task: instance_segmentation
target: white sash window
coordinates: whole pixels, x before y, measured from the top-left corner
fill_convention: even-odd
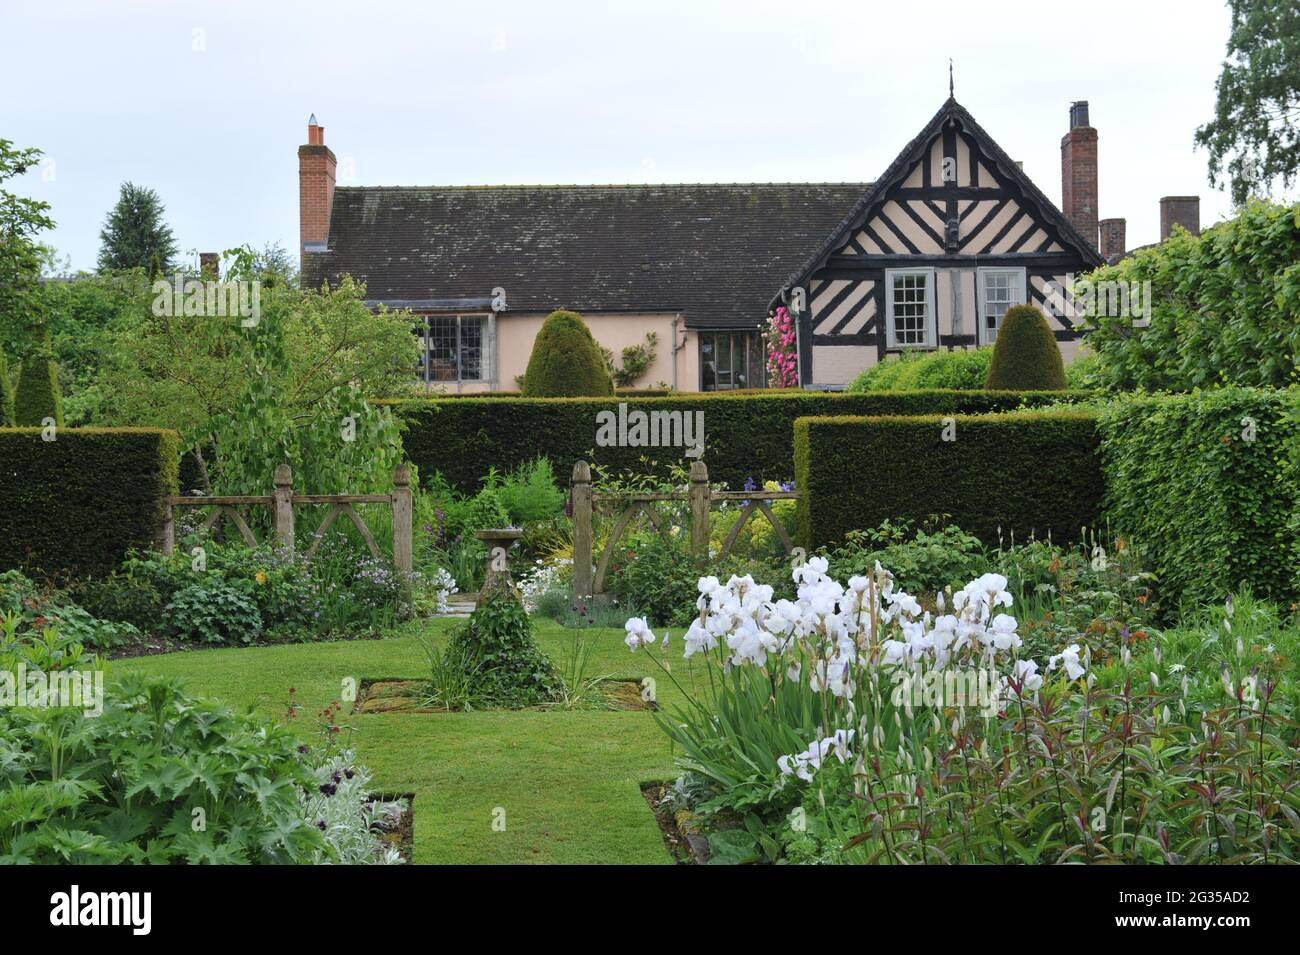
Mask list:
[[[977,289],[978,295],[978,344],[987,345],[995,342],[1004,315],[1010,307],[1026,303],[1025,290],[1026,274],[1024,268],[995,268],[987,267],[979,269]]]
[[[937,330],[935,304],[935,272],[933,268],[886,270],[887,347],[891,349],[937,348]]]

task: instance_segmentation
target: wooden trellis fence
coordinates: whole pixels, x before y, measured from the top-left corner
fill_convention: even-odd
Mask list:
[[[292,473],[288,464],[277,466],[274,476],[274,493],[269,495],[213,496],[172,496],[168,498],[164,523],[163,552],[170,555],[175,549],[175,513],[177,508],[186,507],[212,508],[202,526],[206,529],[215,528],[223,517],[227,518],[251,548],[259,543],[240,509],[250,507],[267,507],[271,509],[271,525],[275,548],[296,552],[294,507],[298,505],[326,505],[331,509],[318,527],[304,553],[307,558],[314,556],[324,536],[342,515],[350,520],[375,558],[384,559],[374,536],[355,510],[353,505],[367,503],[390,505],[392,510],[393,564],[394,571],[411,572],[413,565],[412,535],[413,505],[409,467],[403,463],[394,472],[394,490],[388,494],[354,494],[320,495],[294,494],[292,487]]]
[[[707,469],[703,461],[696,460],[691,463],[688,488],[682,491],[621,494],[593,492],[590,467],[586,461],[577,461],[572,472],[572,503],[575,599],[590,599],[603,593],[607,572],[618,542],[638,518],[660,533],[667,531],[654,505],[663,502],[689,502],[689,528],[690,550],[696,559],[707,559],[710,534],[710,510],[713,502],[750,502],[742,508],[724,540],[719,557],[725,557],[730,553],[742,529],[755,513],[762,513],[770,523],[788,555],[793,552],[794,546],[787,530],[770,506],[773,500],[797,500],[799,491],[715,491],[709,487]],[[594,511],[602,505],[614,505],[617,512],[611,532],[594,563]]]

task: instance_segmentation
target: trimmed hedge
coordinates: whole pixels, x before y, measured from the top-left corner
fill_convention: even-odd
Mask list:
[[[942,415],[913,416],[800,418],[794,425],[795,481],[799,489],[798,520],[800,542],[809,549],[840,542],[849,530],[873,528],[885,520],[924,520],[933,515],[949,515],[953,523],[989,543],[1048,536],[1060,541],[1078,540],[1082,528],[1098,526],[1104,487],[1100,463],[1096,413],[1084,411],[1050,411],[955,417],[955,440],[945,440],[945,421]]]
[[[1120,398],[1103,407],[1099,425],[1106,480],[1106,513],[1114,526],[1130,537],[1154,573],[1167,605],[1218,601],[1245,582],[1259,595],[1290,601],[1300,594],[1300,395],[1293,391],[1241,388],[1223,388],[1187,395]]]
[[[665,473],[672,462],[685,463],[683,447],[596,447],[597,413],[627,405],[628,410],[704,412],[705,454],[711,480],[739,489],[748,476],[758,480],[789,480],[795,471],[792,450],[794,420],[806,416],[989,413],[1089,397],[1088,393],[952,391],[925,391],[851,394],[797,391],[739,394],[681,393],[665,397],[555,398],[551,399],[505,398],[389,399],[377,403],[392,407],[405,424],[404,450],[425,476],[439,471],[449,483],[463,491],[475,491],[491,466],[505,471],[540,455],[548,457],[562,483],[567,481],[575,460],[583,459],[618,470],[647,471],[649,459],[658,473]]]
[[[0,552],[0,570],[16,568],[46,574],[96,575],[115,569],[128,549],[155,546],[161,537],[166,495],[176,493],[180,440],[176,432],[153,429],[66,429],[58,431],[55,441],[43,441],[41,429],[0,429]]]

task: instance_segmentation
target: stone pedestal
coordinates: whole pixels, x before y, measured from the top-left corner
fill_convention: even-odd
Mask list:
[[[508,550],[523,534],[522,529],[512,528],[476,530],[475,537],[485,543],[488,549],[485,581],[479,591],[476,605],[482,605],[489,596],[500,593],[518,602],[520,598],[509,572],[507,557]]]

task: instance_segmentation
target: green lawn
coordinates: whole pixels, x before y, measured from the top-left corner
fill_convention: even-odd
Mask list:
[[[649,712],[486,711],[461,714],[353,714],[346,717],[361,761],[373,770],[377,791],[415,793],[415,863],[671,863],[656,823],[638,784],[674,776],[669,745]],[[301,710],[294,727],[306,738],[318,729],[317,711],[340,696],[346,679],[420,676],[424,658],[416,635],[422,631],[444,641],[453,621],[439,619],[384,640],[192,651],[114,662],[110,672],[136,670],[184,678],[190,690],[284,721],[289,687],[294,687]],[[619,630],[590,631],[597,644],[593,671],[617,677],[656,676],[659,699],[670,706],[680,695],[652,661],[628,652]],[[548,621],[535,623],[539,643],[558,663],[567,653],[573,634]],[[675,673],[686,670],[677,640],[669,653]],[[505,831],[493,831],[493,817],[498,807],[505,812]]]

